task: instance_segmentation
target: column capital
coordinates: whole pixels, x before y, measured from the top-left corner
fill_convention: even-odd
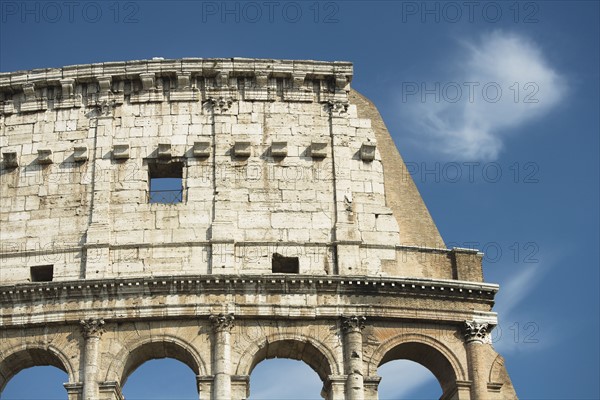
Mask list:
[[[84,319],[80,320],[80,324],[81,328],[83,334],[86,339],[91,338],[99,338],[104,332],[104,328],[105,320],[101,319],[90,318],[86,320]]]
[[[210,315],[209,318],[212,324],[215,331],[228,331],[232,329],[234,325],[234,317],[233,313],[226,314],[222,313],[216,315]]]
[[[489,334],[493,327],[493,326],[486,322],[479,322],[472,320],[468,320],[464,322],[463,331],[464,336],[467,343],[475,342],[478,343],[489,343],[490,339]]]
[[[346,332],[360,332],[365,326],[366,317],[354,315],[355,316],[342,316],[342,329]]]

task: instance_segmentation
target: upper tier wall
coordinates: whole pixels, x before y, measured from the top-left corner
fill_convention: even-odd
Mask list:
[[[372,127],[373,109],[362,97],[349,96],[353,65],[343,62],[287,61],[242,59],[185,59],[108,63],[0,74],[0,144],[3,160],[0,170],[0,241],[0,282],[24,282],[33,278],[31,267],[53,265],[53,280],[151,275],[222,273],[272,273],[279,254],[302,274],[377,275],[425,277],[481,281],[481,255],[469,250],[446,250],[412,182],[398,191],[386,187],[396,184],[393,173],[405,165],[380,145],[391,146],[386,128]],[[179,176],[182,192],[176,194],[178,202],[165,204],[149,202],[151,178]]]

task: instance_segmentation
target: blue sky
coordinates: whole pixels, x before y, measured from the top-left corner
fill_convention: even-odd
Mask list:
[[[501,285],[495,309],[500,313],[500,323],[494,334],[495,346],[503,356],[520,398],[599,398],[599,142],[599,3],[595,1],[469,2],[356,1],[278,1],[272,7],[263,2],[160,1],[106,2],[28,2],[0,1],[0,71],[5,71],[131,59],[198,57],[251,57],[353,61],[356,70],[352,86],[374,101],[381,112],[448,246],[475,247],[488,251],[484,263],[485,279]],[[308,367],[298,362],[270,361],[259,364],[252,377],[253,398],[319,398],[320,381]],[[424,398],[440,395],[439,387],[428,371],[400,362],[381,367],[383,398]],[[167,390],[166,398],[183,397],[166,384],[153,389],[135,380],[158,382],[168,369],[179,379],[194,377],[178,362],[156,361],[145,364],[131,377],[124,390],[129,399],[159,395],[159,389]],[[36,369],[18,374],[5,390],[4,398],[28,398],[32,380],[42,376],[60,383],[65,379],[46,369]],[[57,395],[39,385],[43,397],[65,397],[59,390]]]

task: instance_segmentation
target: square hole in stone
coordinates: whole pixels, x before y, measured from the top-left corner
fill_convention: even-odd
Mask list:
[[[153,162],[148,164],[149,178],[149,203],[155,203],[170,204],[181,203],[183,199],[183,162]]]
[[[53,265],[45,265],[41,266],[34,266],[30,268],[31,282],[48,282],[53,280]]]
[[[299,257],[286,257],[281,255],[277,253],[273,253],[272,260],[272,273],[290,273],[299,274]]]

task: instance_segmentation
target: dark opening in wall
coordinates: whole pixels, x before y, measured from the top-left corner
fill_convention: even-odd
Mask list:
[[[281,255],[277,253],[273,253],[272,260],[272,272],[275,273],[295,273],[295,274],[299,273],[299,261],[298,257],[286,257]]]
[[[45,265],[41,266],[34,266],[30,268],[31,280],[33,282],[48,282],[53,280],[53,265]]]
[[[157,203],[168,204],[181,203],[183,200],[183,162],[167,162],[157,161],[148,163],[149,179],[149,203]]]

